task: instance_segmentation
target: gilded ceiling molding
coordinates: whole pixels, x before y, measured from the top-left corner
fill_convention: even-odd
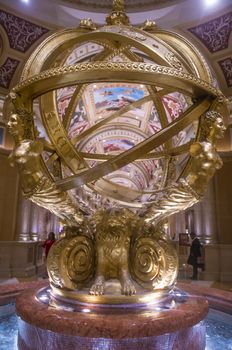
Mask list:
[[[227,49],[229,44],[229,39],[232,29],[232,12],[228,12],[228,13],[209,21],[188,29],[191,33],[197,37],[207,48],[211,53],[214,53],[224,49]]]

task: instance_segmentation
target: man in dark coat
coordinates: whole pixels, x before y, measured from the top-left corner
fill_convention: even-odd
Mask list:
[[[198,267],[202,267],[202,264],[198,264],[198,257],[201,257],[201,245],[200,241],[196,235],[195,233],[190,233],[190,238],[191,236],[192,241],[190,249],[190,254],[188,260],[188,264],[193,266],[193,276],[191,277],[193,280],[197,280],[198,274]]]

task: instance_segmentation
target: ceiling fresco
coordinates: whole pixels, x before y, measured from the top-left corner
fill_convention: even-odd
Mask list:
[[[4,11],[0,9],[0,24],[4,29],[7,35],[9,42],[9,46],[13,49],[25,53],[31,46],[34,43],[43,35],[48,32],[48,29],[37,25],[22,18],[14,15],[11,13]]]
[[[232,12],[231,10],[226,13],[220,16],[215,17],[209,21],[205,22],[193,27],[187,29],[203,44],[203,45],[208,51],[206,54],[216,74],[219,84],[224,91],[225,94],[230,96],[232,94],[230,90],[232,86],[232,59],[231,55],[232,49],[232,39],[231,41],[232,33]],[[218,70],[221,73],[217,74]]]
[[[226,58],[222,60],[218,61],[218,63],[220,66],[224,75],[227,85],[230,89],[232,86],[232,56],[227,58]]]
[[[20,62],[19,60],[9,57],[8,56],[4,63],[0,66],[0,86],[5,89],[8,89],[10,85],[10,83],[13,77],[18,65]]]
[[[195,35],[206,47],[212,53],[228,48],[230,35],[232,30],[232,11],[221,16],[217,17],[212,20],[189,29],[189,31]]]
[[[16,75],[17,70],[18,66],[23,67],[23,63],[32,51],[31,49],[47,34],[49,33],[49,29],[43,27],[14,14],[4,10],[2,10],[0,5],[0,28],[1,46],[0,69],[0,93],[2,88],[3,95],[7,93],[7,89],[9,89],[12,84],[12,82],[16,83],[20,76],[21,70],[18,70],[18,74]]]

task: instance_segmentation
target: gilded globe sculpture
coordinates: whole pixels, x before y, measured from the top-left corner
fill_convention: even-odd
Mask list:
[[[109,303],[141,301],[172,290],[176,280],[178,267],[177,255],[164,230],[164,223],[170,215],[191,206],[203,197],[209,180],[223,164],[216,150],[216,141],[223,136],[227,114],[226,99],[215,82],[209,66],[200,52],[188,40],[176,33],[162,29],[149,19],[140,27],[132,26],[124,10],[124,2],[116,0],[104,26],[97,25],[90,19],[82,20],[78,28],[61,30],[44,40],[27,61],[19,83],[11,91],[6,102],[9,129],[15,139],[15,147],[9,160],[19,168],[23,192],[26,197],[57,215],[63,223],[63,237],[54,244],[48,256],[47,266],[54,297],[63,296],[91,302]]]

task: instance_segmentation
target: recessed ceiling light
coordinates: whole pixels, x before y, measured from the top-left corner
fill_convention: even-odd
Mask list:
[[[212,6],[218,3],[220,1],[218,0],[205,0],[205,5],[210,6]]]
[[[25,3],[29,3],[29,0],[20,0]]]

